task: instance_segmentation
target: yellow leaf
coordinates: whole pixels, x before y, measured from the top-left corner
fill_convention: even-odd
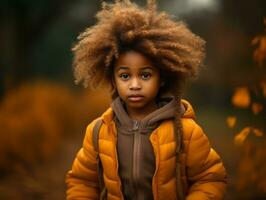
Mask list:
[[[236,120],[237,118],[233,116],[229,116],[228,118],[227,116],[226,122],[227,120],[227,125],[231,128],[233,128],[235,126],[236,122]]]
[[[237,89],[236,87],[234,94],[232,98],[232,104],[237,107],[246,108],[250,105],[250,95],[249,91],[247,87],[238,87]]]
[[[255,115],[262,111],[263,109],[263,105],[259,103],[254,102],[253,104],[252,102],[252,111]]]
[[[252,128],[253,133],[257,136],[259,137],[263,136],[263,131],[256,128]]]
[[[245,128],[241,130],[241,132],[236,135],[234,139],[236,145],[242,145],[246,138],[250,132],[251,131],[251,127],[245,127]]]

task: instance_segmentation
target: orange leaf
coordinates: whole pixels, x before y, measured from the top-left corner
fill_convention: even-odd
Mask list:
[[[236,145],[242,145],[246,138],[250,132],[251,131],[251,127],[245,127],[245,128],[241,130],[241,132],[236,135],[234,139]]]
[[[254,102],[253,104],[252,102],[252,111],[255,115],[262,111],[263,109],[263,105],[259,103]]]
[[[236,117],[232,116],[228,116],[230,117],[227,117],[226,122],[227,120],[227,125],[231,128],[233,128],[235,126],[236,122]]]
[[[256,128],[252,128],[253,133],[257,136],[259,137],[263,136],[263,131]]]
[[[250,105],[250,95],[249,91],[247,87],[240,87],[235,89],[235,92],[232,98],[232,104],[237,107],[246,108]]]
[[[257,36],[253,38],[251,42],[252,45],[255,45],[259,42],[260,38],[261,37]]]
[[[263,94],[266,99],[266,82],[265,81],[261,81],[260,86],[261,84]]]
[[[256,62],[257,62],[260,67],[263,66],[263,62],[266,58],[266,36],[264,35],[262,36],[258,36],[253,39],[251,43],[253,44],[251,45],[255,45],[258,44],[258,47],[254,50],[253,57],[255,61]]]

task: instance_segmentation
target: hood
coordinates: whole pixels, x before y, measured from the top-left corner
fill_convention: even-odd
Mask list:
[[[114,118],[118,129],[119,129],[119,131],[125,134],[131,134],[135,131],[137,127],[140,132],[140,133],[145,134],[150,132],[156,128],[160,123],[161,121],[169,119],[173,119],[175,117],[177,110],[177,103],[176,99],[172,96],[167,96],[169,97],[162,97],[158,103],[158,109],[154,111],[146,116],[141,120],[134,120],[130,118],[125,109],[123,102],[120,97],[118,97],[112,102],[111,106],[113,110],[114,114]],[[189,105],[185,103],[186,104],[181,104],[182,106],[182,110],[181,108],[182,115],[184,114],[186,109]]]
[[[189,102],[190,101],[184,100],[186,99],[181,99],[181,104],[183,112],[182,118],[190,118],[195,120],[196,116],[195,118],[195,113],[193,108]],[[114,111],[112,107],[108,108],[102,115],[101,118],[102,118],[104,123],[107,124],[109,124],[113,119],[115,115]],[[112,104],[116,103],[115,102],[114,100]],[[155,110],[154,112],[156,112]],[[124,111],[125,113],[125,110]]]

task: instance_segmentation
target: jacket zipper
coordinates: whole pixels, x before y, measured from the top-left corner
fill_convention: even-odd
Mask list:
[[[133,166],[132,170],[133,178],[132,176],[133,182],[133,183],[135,191],[136,199],[138,199],[138,186],[139,168],[139,162],[140,144],[140,134],[138,130],[139,130],[139,121],[135,120],[133,126],[133,130],[135,131],[134,136],[133,153]]]

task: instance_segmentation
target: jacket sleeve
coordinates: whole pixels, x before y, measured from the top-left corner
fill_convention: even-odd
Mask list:
[[[188,181],[190,186],[188,194],[185,200],[219,200],[223,199],[225,194],[227,181],[226,178],[226,171],[223,165],[222,161],[220,157],[210,145],[209,141],[207,137],[202,130],[200,126],[195,123],[195,126],[189,143],[188,150],[187,165]]]
[[[95,200],[99,198],[99,186],[98,181],[97,162],[96,158],[97,154],[94,149],[92,141],[92,132],[95,122],[94,120],[87,128],[82,148],[78,152],[72,166],[71,170],[67,172],[66,179],[67,188],[66,191],[66,199],[71,200],[75,199],[76,200],[80,200],[91,199]]]

